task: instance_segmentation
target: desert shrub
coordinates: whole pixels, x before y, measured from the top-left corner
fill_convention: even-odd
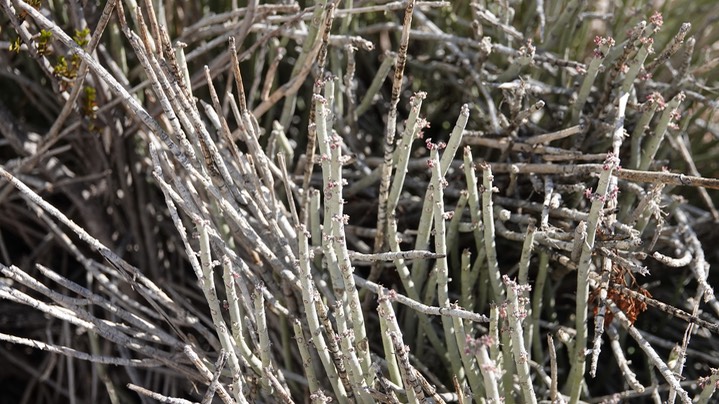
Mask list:
[[[0,312],[3,395],[9,402],[187,402],[375,402],[498,402],[655,400],[708,402],[716,388],[718,304],[713,290],[717,210],[716,50],[713,1],[615,2],[544,1],[260,2],[47,2],[2,1],[1,118]]]

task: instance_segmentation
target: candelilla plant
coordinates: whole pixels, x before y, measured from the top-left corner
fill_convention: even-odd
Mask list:
[[[1,20],[0,135],[0,329],[3,395],[13,402],[217,402],[462,403],[613,402],[637,400],[708,403],[717,400],[719,305],[714,290],[719,257],[710,247],[716,241],[719,135],[716,99],[719,35],[710,29],[713,1],[642,2],[444,1],[195,1],[36,2],[0,0]]]

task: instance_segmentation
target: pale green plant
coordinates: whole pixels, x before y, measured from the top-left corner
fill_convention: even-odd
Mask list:
[[[223,402],[574,402],[648,397],[669,402],[710,402],[715,393],[718,361],[709,354],[719,306],[712,287],[716,257],[704,253],[713,233],[719,135],[714,98],[717,34],[707,28],[711,1],[673,1],[654,11],[643,1],[608,2],[606,10],[589,2],[457,1],[263,3],[108,1],[102,10],[90,2],[44,3],[0,1],[4,26],[0,39],[13,53],[0,54],[5,92],[0,95],[1,166],[0,203],[0,309],[19,310],[44,328],[3,329],[0,340],[48,352],[43,364],[2,347],[0,354],[40,387],[23,391],[25,401],[51,396],[64,401],[125,402],[141,400]]]

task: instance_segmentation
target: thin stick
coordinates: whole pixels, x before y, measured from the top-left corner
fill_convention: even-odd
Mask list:
[[[502,279],[507,291],[507,298],[509,302],[508,319],[512,343],[512,350],[514,361],[518,371],[519,383],[524,397],[525,403],[537,403],[536,397],[532,383],[528,362],[529,362],[529,357],[524,340],[522,322],[527,314],[525,302],[526,298],[521,297],[522,293],[528,292],[531,288],[528,284],[520,285],[513,281],[505,274]]]
[[[434,253],[430,251],[412,250],[403,251],[369,254],[360,253],[355,251],[349,251],[349,256],[353,261],[362,262],[388,261],[392,261],[400,259],[407,260],[434,259],[438,259],[446,257],[446,255]]]
[[[495,237],[495,223],[492,197],[492,193],[496,191],[493,185],[493,179],[492,170],[489,164],[482,162],[481,167],[483,171],[483,183],[481,191],[482,199],[482,212],[484,228],[483,234],[484,245],[488,266],[489,280],[494,296],[494,304],[500,304],[504,301],[505,291],[501,283],[501,276],[497,259],[497,255]]]
[[[156,359],[146,358],[148,359],[130,359],[106,356],[100,356],[84,353],[71,348],[59,345],[45,343],[41,341],[18,337],[16,336],[0,333],[0,340],[13,344],[22,345],[37,349],[95,363],[119,366],[146,368],[160,367],[163,363]]]
[[[557,140],[572,136],[581,132],[583,129],[581,125],[576,125],[571,127],[554,132],[532,136],[523,140],[523,143],[533,145],[542,143],[546,143]]]
[[[484,315],[457,308],[450,307],[450,308],[431,306],[426,305],[396,292],[396,291],[388,289],[355,275],[354,277],[357,285],[361,287],[366,287],[376,294],[381,290],[388,295],[390,299],[399,303],[407,306],[412,309],[422,313],[432,315],[456,317],[476,322],[489,322],[489,319]]]
[[[573,353],[573,361],[569,377],[570,393],[570,404],[578,401],[584,379],[586,355],[587,325],[587,304],[589,293],[589,284],[588,280],[597,229],[601,213],[607,197],[611,174],[619,163],[619,159],[612,155],[607,160],[599,181],[596,193],[592,195],[593,199],[587,224],[587,234],[583,244],[577,272],[576,325],[575,349]]]
[[[669,315],[683,320],[688,323],[697,325],[715,333],[719,334],[719,324],[709,322],[673,306],[648,297],[622,285],[612,282],[608,285],[613,289],[621,293],[629,296],[630,298],[641,301]]]
[[[550,397],[553,403],[559,403],[564,404],[565,400],[558,390],[558,378],[557,359],[556,350],[553,339],[551,333],[547,333],[547,340],[550,362],[551,383],[550,386]]]
[[[684,404],[688,404],[692,402],[686,390],[684,390],[671,370],[646,340],[642,336],[640,332],[632,325],[623,312],[613,303],[610,306],[616,318],[629,333],[633,339],[637,342],[639,346],[645,353],[647,358],[653,366],[657,369],[676,392]]]
[[[437,146],[433,146],[430,155],[432,177],[428,190],[432,190],[433,211],[435,238],[435,251],[445,257],[436,260],[435,269],[437,276],[437,298],[439,307],[451,307],[449,295],[449,266],[446,256],[447,252],[446,237],[446,221],[444,209],[444,194],[443,189],[447,183],[441,171],[441,165],[438,155]],[[461,356],[455,336],[456,332],[451,318],[443,317],[442,322],[447,349],[452,367],[453,374],[460,378],[464,378]]]
[[[393,158],[395,147],[395,136],[397,116],[397,106],[399,102],[405,65],[406,63],[410,29],[412,21],[412,17],[415,0],[408,0],[404,15],[403,26],[393,81],[392,94],[388,115],[385,135],[384,150],[384,154],[379,192],[377,222],[377,232],[375,236],[374,247],[374,252],[380,252],[384,244],[387,224],[387,205],[389,194],[390,182],[393,166]]]
[[[299,277],[302,284],[302,300],[309,329],[310,337],[319,356],[327,376],[334,391],[338,399],[342,403],[347,402],[347,393],[343,384],[339,382],[339,376],[330,355],[324,336],[323,336],[318,314],[314,304],[317,297],[315,293],[316,288],[313,281],[310,262],[311,256],[308,244],[308,235],[304,226],[300,224],[297,229],[297,233],[299,237],[299,257],[298,261],[299,271]]]
[[[166,396],[134,384],[128,383],[127,388],[139,394],[150,398],[162,403],[175,404],[193,404],[193,402],[185,399]]]

